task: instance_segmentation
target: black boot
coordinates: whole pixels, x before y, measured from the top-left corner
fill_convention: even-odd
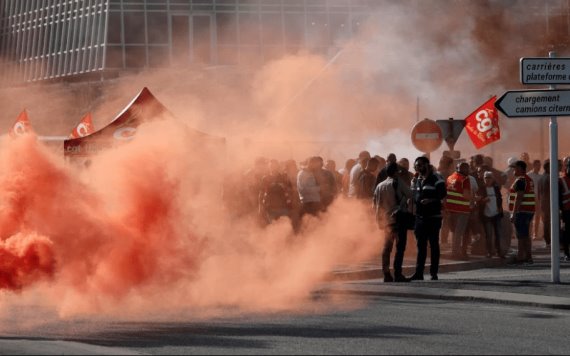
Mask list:
[[[394,282],[394,279],[390,273],[384,273],[384,283],[393,282]]]
[[[400,274],[396,274],[395,277],[395,282],[402,283],[402,282],[406,283],[412,281],[404,276],[405,275]]]
[[[416,280],[423,281],[424,279],[423,274],[420,274],[416,272],[416,273],[413,274],[410,278],[411,281]]]

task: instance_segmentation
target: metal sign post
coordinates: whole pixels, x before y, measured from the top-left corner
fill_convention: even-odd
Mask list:
[[[560,230],[559,198],[558,141],[558,131],[557,116],[570,116],[570,89],[557,90],[555,84],[570,84],[570,58],[556,58],[555,52],[551,51],[548,58],[521,58],[521,84],[549,84],[549,90],[536,90],[508,91],[496,101],[495,107],[504,114],[509,117],[550,117],[549,133],[550,137],[550,215],[551,221],[544,224],[550,223],[551,231],[551,274],[553,283],[560,283],[560,244],[559,240]]]
[[[560,262],[559,258],[560,252],[559,240],[560,228],[559,203],[559,198],[558,194],[559,190],[558,182],[559,178],[558,161],[558,131],[557,116],[551,116],[549,128],[550,128],[550,190],[551,242],[551,275],[553,283],[560,283]],[[553,58],[557,55],[552,50],[549,54],[549,58]],[[551,84],[549,88],[553,90],[556,89],[555,84]]]

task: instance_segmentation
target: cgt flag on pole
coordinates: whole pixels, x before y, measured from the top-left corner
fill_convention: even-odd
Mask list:
[[[465,119],[465,128],[475,147],[479,149],[487,145],[500,139],[500,130],[498,120],[498,113],[494,105],[496,100],[496,96],[494,96],[479,107]]]
[[[13,138],[19,137],[28,134],[34,134],[32,127],[27,114],[27,111],[24,109],[19,115],[16,120],[9,132],[9,135]]]
[[[94,132],[91,113],[87,113],[81,120],[79,124],[75,127],[69,136],[69,138],[73,139],[87,136]]]

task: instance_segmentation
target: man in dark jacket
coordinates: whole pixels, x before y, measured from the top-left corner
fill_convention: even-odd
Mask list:
[[[440,253],[439,240],[439,234],[442,222],[442,201],[447,195],[445,182],[438,175],[434,174],[433,170],[427,157],[421,156],[414,161],[414,167],[417,173],[412,182],[412,189],[413,205],[416,216],[416,223],[414,232],[416,237],[418,250],[416,266],[416,270],[410,280],[424,280],[423,276],[427,254],[427,244],[429,241],[431,252],[431,257],[430,272],[432,280],[438,280],[438,273]]]

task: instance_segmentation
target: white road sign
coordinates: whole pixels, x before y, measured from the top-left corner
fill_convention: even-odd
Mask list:
[[[570,84],[570,58],[538,58],[529,57],[520,59],[520,71],[521,75],[520,79],[522,84]]]
[[[495,107],[505,115],[509,117],[534,117],[557,116],[570,116],[570,89],[566,90],[536,90],[508,91],[495,102]]]

